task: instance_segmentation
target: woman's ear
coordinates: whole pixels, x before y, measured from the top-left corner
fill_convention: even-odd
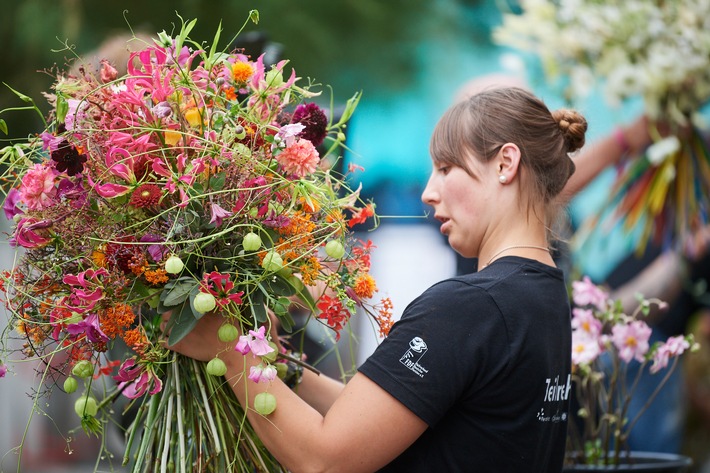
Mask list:
[[[496,158],[497,173],[498,173],[500,184],[506,184],[512,182],[517,175],[521,157],[521,152],[517,145],[510,143],[506,143],[500,149]]]

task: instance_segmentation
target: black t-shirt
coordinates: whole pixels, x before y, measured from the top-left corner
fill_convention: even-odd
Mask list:
[[[359,370],[392,395],[428,424],[428,428],[420,438],[382,471],[413,472],[561,472],[564,454],[570,386],[571,354],[570,307],[562,271],[532,260],[511,256],[501,258],[480,272],[450,279],[435,284],[409,305],[386,338]]]

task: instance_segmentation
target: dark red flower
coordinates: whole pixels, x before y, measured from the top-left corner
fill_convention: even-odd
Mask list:
[[[87,156],[83,154],[79,154],[78,150],[73,145],[69,144],[66,140],[62,140],[57,146],[56,150],[51,153],[51,158],[56,163],[55,167],[57,171],[62,172],[66,171],[66,175],[73,176],[82,172],[83,170],[83,165],[87,160]]]
[[[308,103],[297,106],[292,116],[291,123],[299,123],[306,127],[299,135],[300,137],[308,140],[316,147],[322,144],[327,134],[328,119],[322,109],[316,103]]]
[[[156,207],[158,204],[162,195],[160,187],[154,184],[141,184],[132,194],[129,203],[132,206],[138,208],[149,208]]]

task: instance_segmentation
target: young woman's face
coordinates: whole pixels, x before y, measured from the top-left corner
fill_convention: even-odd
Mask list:
[[[462,168],[454,165],[434,162],[432,173],[422,196],[422,201],[433,207],[435,218],[441,222],[440,232],[447,236],[450,246],[464,257],[477,257],[481,243],[488,230],[491,219],[497,212],[495,199],[496,187],[500,185],[497,174],[492,163],[487,165],[472,158],[472,175]]]

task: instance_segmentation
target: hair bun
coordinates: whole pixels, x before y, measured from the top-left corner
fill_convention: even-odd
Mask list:
[[[588,126],[586,119],[575,110],[567,109],[560,109],[552,112],[552,117],[557,123],[570,153],[582,148],[585,142],[585,136]]]

